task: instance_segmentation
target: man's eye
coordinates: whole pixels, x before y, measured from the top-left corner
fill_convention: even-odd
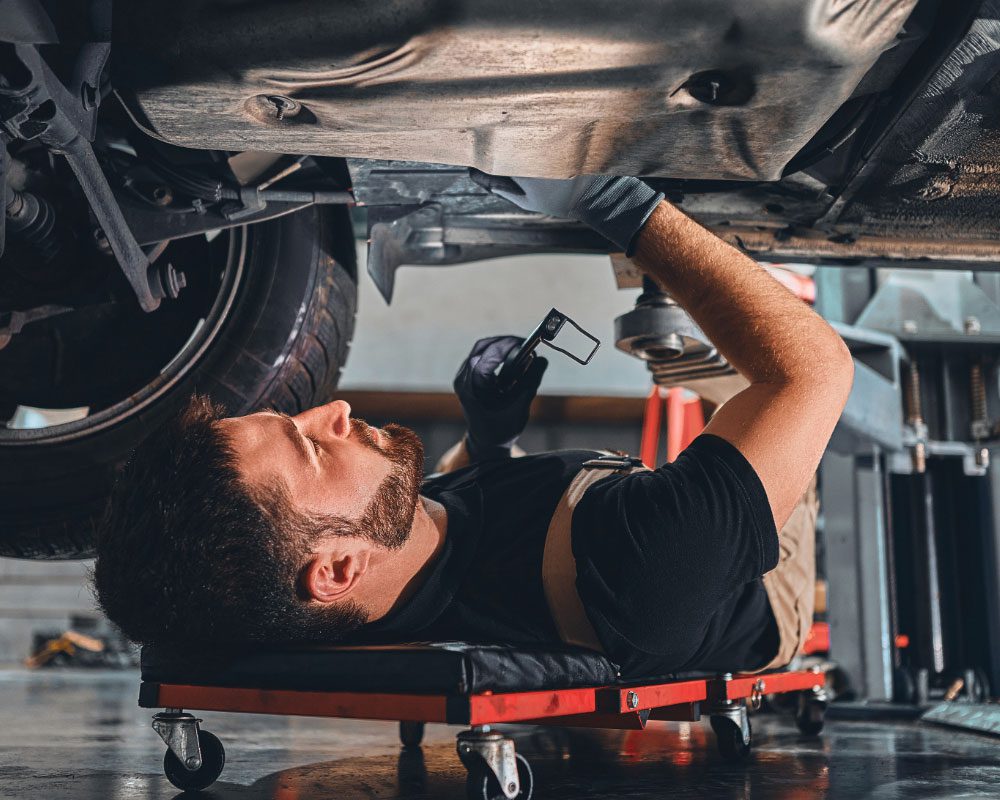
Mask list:
[[[306,437],[313,447],[314,451],[320,455],[321,451],[318,441],[312,437]]]

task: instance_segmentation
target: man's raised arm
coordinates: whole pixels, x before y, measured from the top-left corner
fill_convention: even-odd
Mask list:
[[[734,444],[752,465],[763,483],[779,530],[784,525],[812,477],[849,395],[853,378],[853,360],[843,341],[819,315],[788,291],[754,261],[714,235],[666,202],[660,202],[634,240],[633,260],[677,300],[731,364],[750,382],[750,386],[730,399],[715,414],[705,430]]]
[[[706,430],[736,446],[754,468],[765,488],[777,528],[782,528],[813,475],[847,399],[853,380],[853,362],[845,344],[825,321],[771,277],[763,268],[683,214],[639,179],[608,176],[582,176],[568,180],[496,177],[472,170],[473,180],[524,209],[584,222],[624,250],[686,310],[732,365],[751,382],[749,387],[729,400],[713,417]]]

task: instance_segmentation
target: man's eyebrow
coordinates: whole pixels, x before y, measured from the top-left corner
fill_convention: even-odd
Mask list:
[[[313,446],[305,441],[305,437],[299,432],[290,415],[286,413],[270,409],[262,412],[267,415],[279,417],[287,423],[283,426],[287,433],[288,438],[294,442],[296,446],[306,457],[311,462],[315,461],[316,454]]]

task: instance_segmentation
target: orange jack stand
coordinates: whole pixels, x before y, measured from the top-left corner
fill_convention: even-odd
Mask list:
[[[700,397],[680,387],[668,388],[654,386],[647,398],[644,413],[640,453],[641,461],[651,469],[657,467],[660,435],[664,415],[666,419],[666,462],[672,462],[700,433],[705,425]],[[665,406],[665,413],[661,413],[660,408]]]

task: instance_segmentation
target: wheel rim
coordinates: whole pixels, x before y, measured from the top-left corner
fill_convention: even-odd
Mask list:
[[[8,428],[0,422],[0,447],[58,444],[83,438],[120,424],[149,408],[184,379],[203,358],[220,333],[231,311],[237,295],[244,282],[247,252],[247,232],[245,228],[234,228],[223,232],[226,248],[225,261],[220,271],[209,266],[211,274],[219,274],[219,288],[200,325],[196,326],[186,341],[150,381],[124,398],[78,420],[39,428]]]

